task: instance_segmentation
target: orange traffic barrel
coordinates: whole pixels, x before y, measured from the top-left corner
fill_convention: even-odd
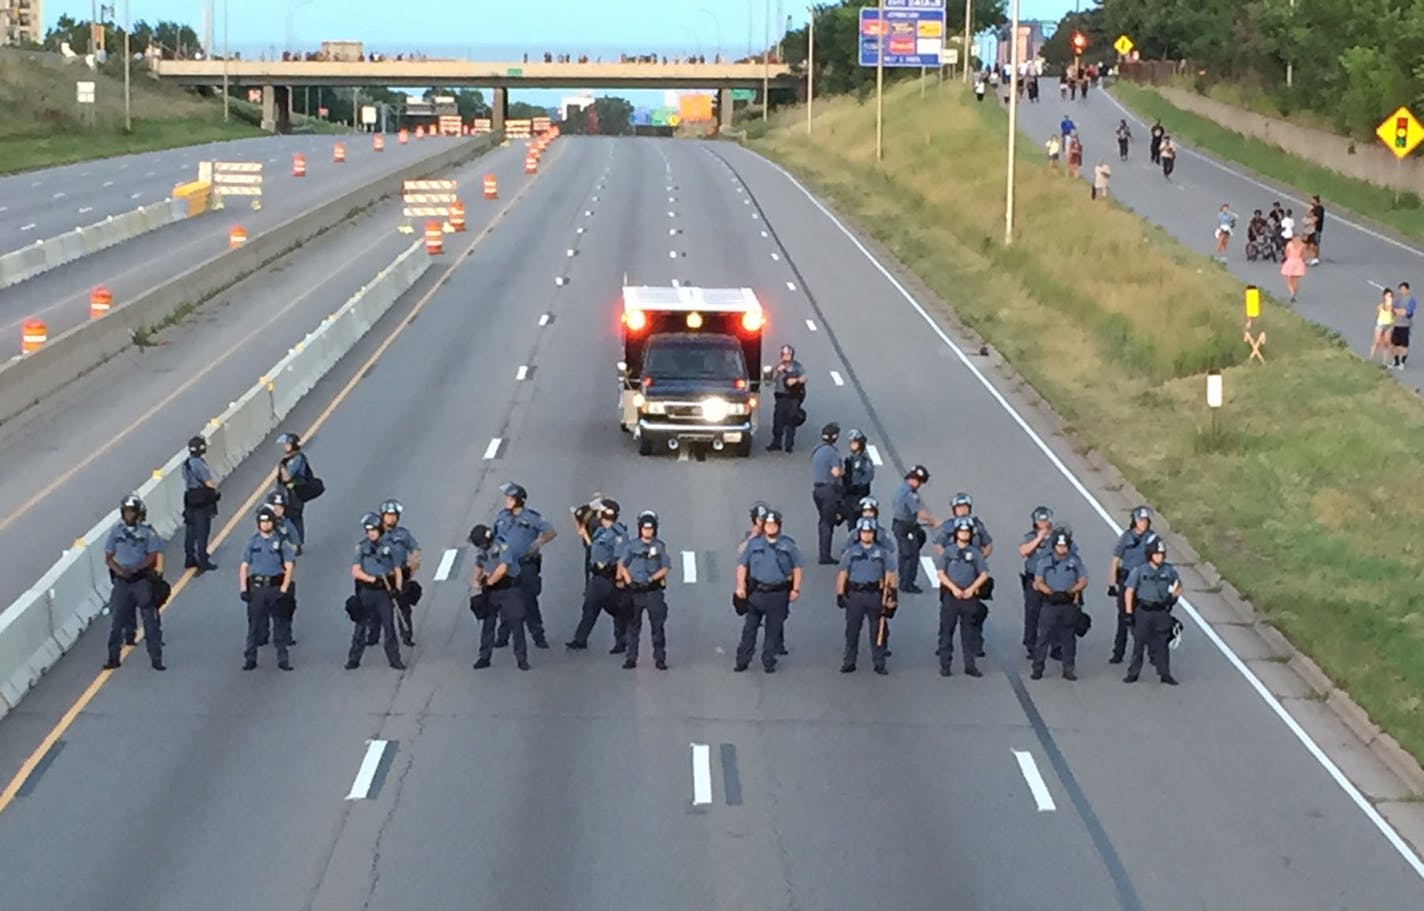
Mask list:
[[[304,154],[298,153],[294,153],[293,157],[292,174],[295,177],[304,177],[306,173],[306,163]]]
[[[424,233],[425,243],[428,255],[439,255],[443,253],[443,235],[440,221],[431,220],[426,222]]]
[[[21,342],[21,354],[28,354],[37,351],[47,340],[47,324],[41,319],[33,317],[27,319],[22,323]]]
[[[533,174],[537,172],[537,157],[531,155],[525,158],[525,173]]]
[[[89,314],[91,319],[97,319],[107,315],[111,309],[112,299],[111,291],[107,287],[100,285],[91,289]]]
[[[497,184],[497,180],[494,174],[486,174],[483,179],[483,194],[485,199],[494,199],[498,197]]]
[[[449,222],[453,230],[458,232],[462,232],[466,230],[466,210],[464,204],[457,200],[451,203],[449,214]]]
[[[333,153],[333,161],[340,163],[344,163],[346,159],[346,153],[344,144],[339,142],[334,144]]]
[[[231,228],[229,234],[229,248],[238,248],[245,244],[247,240],[247,232],[242,226],[236,225]]]
[[[399,144],[408,144],[409,138],[408,130],[404,129],[398,130],[398,140]]]
[[[379,152],[383,151],[384,147],[384,138],[382,133],[374,133],[372,142],[374,151]]]
[[[415,133],[416,138],[423,138],[425,135],[425,131],[423,126],[417,126]]]

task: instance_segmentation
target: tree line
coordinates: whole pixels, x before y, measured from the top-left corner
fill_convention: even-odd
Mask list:
[[[130,39],[130,53],[144,54],[153,46],[165,57],[192,57],[202,49],[200,39],[192,27],[177,22],[162,20],[152,24],[143,19],[133,23]],[[43,43],[43,49],[58,52],[66,41],[74,53],[83,55],[89,53],[90,31],[88,20],[79,21],[67,13],[59,17],[54,26],[47,31]],[[112,57],[123,53],[123,28],[111,20],[99,22],[104,29],[103,50]]]

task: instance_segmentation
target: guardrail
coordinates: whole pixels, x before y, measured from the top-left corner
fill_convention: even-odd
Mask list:
[[[295,248],[345,221],[351,212],[400,193],[405,180],[416,179],[454,167],[494,147],[503,137],[499,134],[488,134],[460,142],[453,148],[396,172],[373,180],[344,195],[260,235],[238,249],[229,249],[111,310],[105,318],[80,324],[51,339],[41,349],[0,366],[0,422],[7,421],[129,347],[140,329],[157,324],[186,305],[200,303]]]
[[[292,409],[426,271],[433,261],[417,241],[295,346],[221,415],[209,422],[202,432],[208,440],[207,460],[218,480],[228,475],[267,438]],[[108,532],[120,520],[117,507],[90,529],[31,587],[0,613],[0,719],[9,712],[73,644],[109,601],[111,586],[103,548]],[[188,454],[186,448],[177,452],[136,491],[147,505],[149,522],[167,539],[181,526],[185,485],[180,468]]]
[[[186,199],[169,198],[163,201],[115,216],[88,226],[80,227],[0,256],[0,288],[9,287],[50,270],[165,226],[190,217],[190,207]]]

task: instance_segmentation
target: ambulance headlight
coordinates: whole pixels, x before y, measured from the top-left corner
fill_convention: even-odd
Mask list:
[[[709,422],[718,423],[724,421],[731,412],[731,406],[725,399],[713,397],[702,400],[701,405],[702,417]]]

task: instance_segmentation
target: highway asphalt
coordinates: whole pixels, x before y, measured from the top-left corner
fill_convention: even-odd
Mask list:
[[[427,297],[418,289],[307,399],[283,429],[313,430],[307,450],[331,495],[308,506],[309,547],[298,568],[296,672],[282,675],[267,649],[256,672],[239,671],[243,622],[230,559],[251,529],[248,495],[264,491],[277,450],[273,441],[223,486],[234,531],[216,550],[223,569],[183,587],[164,618],[169,672],[152,673],[140,650],[96,693],[0,819],[0,906],[194,907],[821,908],[877,907],[1198,909],[1401,908],[1418,905],[1421,881],[1215,649],[1196,634],[1172,657],[1182,687],[1124,686],[1107,660],[1112,617],[1100,593],[1113,536],[1081,495],[994,394],[847,236],[774,167],[733,146],[646,140],[560,140],[560,153],[505,221]],[[727,600],[747,503],[761,497],[786,509],[788,530],[815,561],[808,460],[816,429],[828,419],[866,430],[884,463],[874,491],[888,504],[904,467],[922,461],[933,473],[927,505],[942,516],[955,489],[969,490],[998,542],[985,678],[938,677],[932,653],[936,609],[928,596],[907,597],[895,622],[890,677],[837,674],[843,637],[828,567],[810,566],[777,675],[730,670],[739,625]],[[771,315],[767,352],[789,340],[812,376],[808,421],[795,454],[641,458],[616,425],[617,300],[625,272],[630,282],[750,285]],[[674,562],[668,593],[670,671],[620,669],[604,619],[585,653],[560,649],[577,620],[582,560],[566,511],[597,489],[620,499],[626,515],[654,507]],[[516,671],[506,649],[489,671],[472,671],[476,630],[466,611],[469,527],[497,509],[500,482],[519,480],[561,534],[548,548],[542,601],[553,651],[531,651],[532,672]],[[1080,648],[1079,681],[1029,681],[1019,650],[1015,541],[1040,501],[1074,526],[1090,567],[1096,627]],[[423,546],[425,587],[408,672],[395,673],[372,651],[357,672],[341,670],[350,629],[341,610],[361,512],[394,495]],[[0,775],[8,778],[102,662],[102,632],[95,629],[0,728]]]
[[[243,161],[263,164],[264,218],[283,220],[337,195],[352,183],[402,168],[420,156],[429,155],[449,146],[450,138],[425,139],[400,146],[394,135],[387,136],[385,152],[375,153],[370,136],[305,134],[261,137],[100,159],[0,178],[0,255],[169,197],[175,184],[197,180],[199,161]],[[292,175],[293,154],[306,155],[306,174],[298,188]],[[333,147],[338,142],[345,144],[346,160],[343,166],[333,162]],[[231,212],[250,208],[244,199],[228,198]],[[167,228],[168,232],[187,232],[192,226]]]
[[[1112,170],[1110,193],[1114,198],[1197,252],[1214,255],[1218,207],[1226,202],[1239,217],[1238,228],[1230,244],[1226,267],[1245,284],[1255,284],[1284,303],[1290,298],[1278,263],[1246,261],[1245,251],[1246,227],[1255,208],[1267,213],[1275,200],[1293,210],[1298,230],[1310,205],[1311,187],[1297,191],[1264,182],[1229,163],[1220,162],[1185,143],[1179,143],[1175,170],[1169,181],[1149,160],[1149,124],[1140,121],[1106,91],[1091,91],[1086,101],[1059,101],[1055,83],[1044,82],[1040,103],[1019,105],[1020,130],[1041,153],[1048,136],[1057,133],[1065,113],[1073,119],[1084,147],[1082,172],[1085,196],[1097,161],[1104,158]],[[1320,266],[1311,267],[1301,281],[1295,310],[1306,318],[1338,332],[1349,347],[1363,356],[1369,352],[1380,289],[1408,281],[1417,289],[1424,280],[1424,248],[1354,221],[1351,215],[1332,211],[1332,200],[1325,198],[1326,215]],[[1126,118],[1133,135],[1128,163],[1118,161],[1115,129]],[[1390,371],[1403,383],[1417,391],[1424,382],[1424,368],[1412,363],[1404,372]],[[1165,123],[1169,135],[1174,125]]]

